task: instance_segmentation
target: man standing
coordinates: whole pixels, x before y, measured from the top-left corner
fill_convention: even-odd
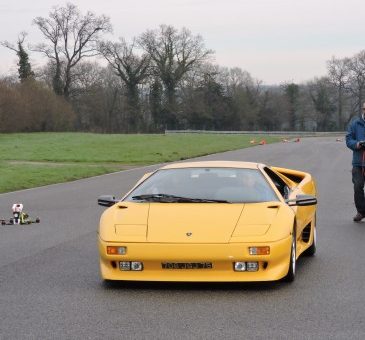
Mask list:
[[[364,188],[365,180],[364,182],[365,174],[365,103],[363,103],[362,111],[362,115],[352,120],[349,125],[346,137],[346,144],[353,152],[352,167],[353,165],[352,174],[352,181],[354,185],[354,199],[357,212],[353,219],[355,222],[359,222],[365,218],[365,205]]]

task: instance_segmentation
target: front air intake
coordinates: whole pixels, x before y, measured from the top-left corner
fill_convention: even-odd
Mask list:
[[[309,224],[303,229],[302,236],[302,241],[308,243],[310,238],[311,230],[311,224]]]

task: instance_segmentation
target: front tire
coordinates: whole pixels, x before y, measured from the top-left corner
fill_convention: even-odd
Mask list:
[[[296,237],[295,228],[294,228],[292,236],[292,242],[291,247],[290,260],[288,272],[284,279],[284,281],[289,282],[293,282],[295,278],[296,272]]]

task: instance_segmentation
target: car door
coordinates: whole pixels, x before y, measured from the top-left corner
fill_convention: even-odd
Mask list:
[[[298,195],[309,195],[316,196],[316,189],[315,184],[310,174],[295,170],[279,168],[267,168],[263,169],[274,183],[284,200],[292,200],[296,199]],[[298,238],[302,235],[303,230],[314,218],[316,207],[317,206],[314,205],[310,206],[290,206],[295,213],[296,217],[296,234]]]

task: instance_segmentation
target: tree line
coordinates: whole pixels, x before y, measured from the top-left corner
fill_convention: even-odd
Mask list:
[[[15,52],[18,59],[18,76],[0,78],[0,132],[29,131],[88,131],[108,133],[119,133],[162,132],[166,129],[235,130],[294,130],[320,131],[343,130],[352,116],[360,113],[365,89],[365,50],[351,57],[340,59],[334,57],[327,62],[327,75],[299,84],[291,82],[270,86],[266,86],[248,72],[239,68],[227,68],[212,63],[214,52],[206,47],[202,37],[194,34],[186,28],[178,29],[169,25],[162,25],[157,28],[145,31],[130,42],[121,37],[117,40],[106,40],[105,36],[113,31],[109,17],[88,12],[84,14],[74,5],[70,3],[52,9],[47,17],[36,17],[32,23],[42,32],[43,42],[26,44],[27,35],[23,31],[15,44],[4,40],[1,45]],[[29,60],[29,52],[42,54],[46,61],[45,65],[34,70]]]

